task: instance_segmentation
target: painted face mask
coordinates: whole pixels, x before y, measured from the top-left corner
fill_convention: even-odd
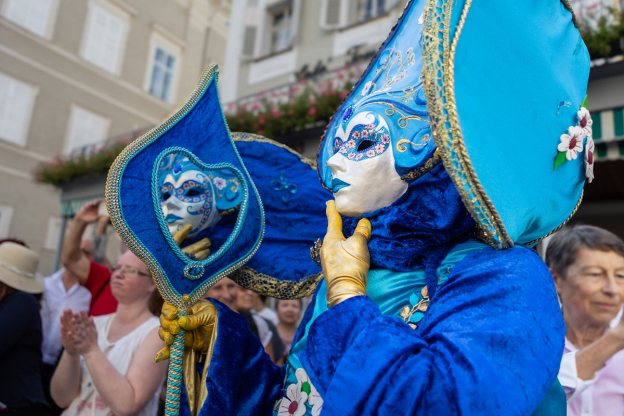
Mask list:
[[[417,173],[433,156],[435,149],[428,123],[428,115],[422,80],[422,56],[419,48],[414,48],[413,36],[399,33],[391,44],[375,59],[330,123],[319,152],[318,169],[323,185],[334,194],[337,210],[346,217],[358,217],[391,205],[406,192],[410,183],[417,179]],[[411,14],[409,19],[414,21],[401,26],[398,30],[412,33],[418,27],[418,35],[422,37],[422,9]]]
[[[200,232],[205,229],[214,227],[224,216],[235,213],[236,209],[242,198],[237,178],[227,170],[203,171],[191,162],[187,157],[173,153],[163,159],[160,168],[159,182],[161,199],[160,203],[164,219],[172,235],[176,233],[183,225],[189,224],[193,227],[189,238],[195,237]]]

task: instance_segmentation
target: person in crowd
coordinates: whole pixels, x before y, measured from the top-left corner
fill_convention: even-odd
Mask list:
[[[107,224],[108,218],[101,219],[98,210],[101,200],[97,200],[82,207],[76,214],[64,243],[62,251],[61,259],[66,269],[73,273],[81,284],[91,292],[91,301],[89,315],[97,316],[114,313],[117,308],[117,301],[111,292],[111,273],[109,269],[93,261],[80,247],[80,243],[85,230],[88,225],[97,221]]]
[[[298,325],[301,316],[302,304],[302,299],[297,299],[295,300],[277,300],[276,307],[276,312],[279,319],[277,330],[282,343],[285,347],[278,366],[286,363]]]
[[[227,277],[224,277],[207,291],[203,298],[213,298],[229,307],[229,308],[236,311],[236,307],[238,294],[238,285],[233,281]]]
[[[26,247],[15,242],[0,243],[0,332],[1,336],[0,347],[0,413],[21,416],[44,416],[48,414],[48,405],[45,398],[42,385],[40,371],[42,359],[41,345],[42,341],[42,329],[38,303],[33,294],[41,294],[44,290],[44,286],[35,276],[38,265],[38,255]]]
[[[41,303],[41,315],[43,334],[43,342],[41,346],[43,357],[43,362],[41,374],[44,391],[47,400],[51,407],[51,415],[58,415],[63,410],[55,406],[50,394],[50,381],[60,358],[62,347],[60,327],[60,319],[64,310],[69,309],[76,313],[83,311],[88,312],[91,299],[91,293],[85,287],[81,286],[76,276],[64,267],[43,281],[45,288]],[[83,239],[80,246],[81,251],[93,262],[94,244],[89,240]]]
[[[565,348],[558,377],[567,395],[568,415],[598,416],[620,415],[624,414],[624,341],[624,321],[611,329],[610,323],[618,314],[624,301],[624,244],[621,239],[610,232],[594,226],[580,225],[563,229],[553,236],[547,248],[546,262],[552,273],[560,300],[566,327]]]
[[[76,313],[66,310],[61,318],[61,337],[65,349],[51,382],[51,395],[58,406],[67,408],[63,414],[68,416],[83,415],[130,415],[153,416],[157,413],[160,388],[164,382],[167,366],[166,360],[157,364],[153,363],[153,357],[164,345],[158,336],[159,319],[155,316],[160,312],[162,300],[146,266],[132,252],[126,252],[121,258],[112,276],[110,286],[112,294],[118,302],[116,313],[91,318],[84,312]]]
[[[274,310],[266,306],[265,301],[266,303],[267,296],[258,294],[254,292],[251,292],[255,294],[254,299],[254,306],[251,312],[253,312],[274,324],[277,325],[279,321],[277,314]]]
[[[272,331],[270,327],[272,323],[252,312],[257,294],[241,286],[238,286],[238,293],[236,303],[236,311],[245,318],[252,333],[258,337],[267,353],[274,362],[275,360],[275,354],[274,347],[279,347],[279,345],[274,345],[278,340],[276,330]]]

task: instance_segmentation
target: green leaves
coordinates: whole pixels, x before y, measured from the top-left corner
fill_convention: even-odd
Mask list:
[[[560,166],[566,161],[566,153],[565,151],[563,152],[558,152],[558,154],[555,161],[554,168],[553,170],[555,170]]]
[[[581,108],[587,108],[588,96],[586,95],[582,104],[581,103]]]

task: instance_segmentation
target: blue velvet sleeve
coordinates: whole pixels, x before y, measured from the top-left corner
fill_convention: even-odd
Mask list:
[[[284,367],[279,367],[273,364],[269,356],[265,353],[262,345],[249,329],[244,318],[221,303],[213,300],[218,312],[218,323],[217,336],[213,354],[206,379],[207,389],[208,394],[199,414],[203,416],[214,415],[271,415],[275,402],[284,394],[282,389],[285,372]]]
[[[556,377],[564,345],[565,329],[550,272],[535,252],[522,246],[503,251],[496,251],[490,248],[469,255],[453,267],[449,279],[439,287],[419,328],[414,330],[397,318],[382,315],[376,305],[367,297],[360,296],[347,300],[319,316],[310,328],[306,347],[299,356],[302,364],[324,400],[323,415],[456,415],[530,415],[538,406]]]

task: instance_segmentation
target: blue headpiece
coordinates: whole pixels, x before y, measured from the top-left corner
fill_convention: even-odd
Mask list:
[[[579,204],[586,174],[590,175],[593,147],[589,114],[583,108],[589,71],[589,55],[574,22],[574,16],[567,0],[550,0],[475,2],[468,0],[412,0],[356,86],[345,100],[328,126],[318,156],[319,175],[324,186],[334,192],[339,210],[338,192],[352,185],[344,177],[345,169],[381,157],[393,162],[396,174],[405,184],[403,189],[398,180],[388,181],[388,189],[395,194],[387,207],[400,206],[401,212],[410,212],[411,206],[406,200],[425,175],[438,175],[436,166],[441,162],[465,205],[479,227],[479,235],[495,248],[511,247],[514,243],[533,244],[567,222]],[[382,206],[373,206],[380,211],[363,211],[364,216],[380,215]]]

